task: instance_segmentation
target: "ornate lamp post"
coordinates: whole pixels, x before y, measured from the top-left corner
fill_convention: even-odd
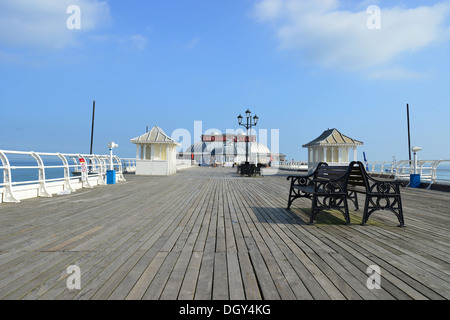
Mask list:
[[[258,118],[256,114],[252,117],[251,115],[251,111],[247,109],[246,113],[245,111],[246,117],[246,123],[242,124],[243,117],[240,115],[236,118],[238,118],[238,123],[240,126],[244,126],[247,130],[246,141],[246,164],[248,164],[249,163],[248,158],[249,153],[248,150],[248,146],[249,138],[248,134],[249,128],[251,131],[251,127],[256,126],[259,118]]]

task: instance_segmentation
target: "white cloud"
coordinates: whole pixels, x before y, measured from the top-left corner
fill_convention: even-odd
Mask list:
[[[417,79],[422,78],[426,76],[425,74],[413,71],[397,66],[386,68],[377,68],[367,73],[367,79],[388,79],[392,80],[413,79]]]
[[[137,34],[133,35],[130,35],[129,40],[134,48],[138,50],[143,50],[146,48],[148,40],[147,39],[147,38],[141,35]]]
[[[369,29],[366,22],[370,16],[361,6],[357,6],[359,11],[344,10],[339,0],[261,0],[253,7],[253,15],[261,22],[269,23],[274,27],[282,49],[299,50],[306,61],[311,62],[323,67],[345,70],[368,70],[381,66],[385,67],[407,52],[413,52],[424,48],[433,43],[449,39],[449,28],[444,25],[450,13],[450,2],[446,1],[430,6],[423,6],[411,9],[399,7],[385,8],[381,7],[381,29]],[[392,73],[407,75],[416,73],[409,73],[405,70],[397,67]],[[386,70],[377,74],[389,74]]]
[[[189,41],[184,47],[187,49],[191,50],[195,48],[199,43],[201,40],[201,38],[197,37],[195,37]]]
[[[90,40],[97,43],[111,43],[123,48],[126,48],[138,51],[146,50],[148,43],[148,38],[141,34],[134,34],[128,35],[130,34],[106,33],[102,33],[100,34],[96,34],[86,37]]]
[[[83,32],[106,26],[110,23],[109,7],[106,1],[91,0],[3,0],[0,3],[0,44],[5,46],[22,47],[35,47],[47,49],[60,49],[76,43],[78,35]],[[71,5],[76,5],[80,7],[81,30],[68,30],[66,22],[70,16],[67,12],[67,8]]]

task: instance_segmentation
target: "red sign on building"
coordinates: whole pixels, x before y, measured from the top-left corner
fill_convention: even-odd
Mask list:
[[[252,142],[256,142],[256,136],[249,136],[241,135],[237,136],[227,135],[202,135],[202,141],[205,142],[224,142],[228,141],[233,142],[245,142],[247,141]]]

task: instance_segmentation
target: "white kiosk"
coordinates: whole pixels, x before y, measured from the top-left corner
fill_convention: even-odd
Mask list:
[[[348,165],[350,162],[350,155],[349,157],[350,150],[353,150],[353,161],[357,161],[357,147],[363,145],[363,142],[354,139],[344,135],[335,128],[324,131],[320,136],[303,146],[304,148],[308,148],[308,171],[310,172],[314,171],[319,162],[325,162],[331,165]]]
[[[154,126],[150,131],[140,136],[130,140],[132,143],[136,144],[136,175],[170,175],[176,173],[176,148],[179,144],[174,140],[165,134],[163,130],[157,126]]]

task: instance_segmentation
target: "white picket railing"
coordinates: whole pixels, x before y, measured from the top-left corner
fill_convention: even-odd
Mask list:
[[[126,173],[135,173],[136,171],[136,158],[120,158],[123,168],[123,172]],[[191,160],[183,159],[176,159],[176,164],[177,170],[179,170],[187,168],[194,166],[193,165]]]
[[[121,164],[122,162],[123,172],[126,173],[132,173],[136,172],[136,158],[120,158]]]
[[[427,189],[430,189],[433,184],[439,184],[450,185],[450,160],[418,160],[417,163],[416,173],[420,174],[421,182],[428,184]],[[410,174],[414,174],[414,161],[406,160],[402,160],[397,162],[379,161],[367,162],[367,171],[373,175],[386,175],[397,180],[410,180]]]
[[[271,165],[278,166],[279,169],[284,170],[293,171],[297,171],[301,170],[306,171],[308,170],[308,162],[302,161],[285,161],[281,162],[275,162]]]
[[[20,202],[20,200],[38,196],[47,197],[52,197],[53,194],[73,192],[80,188],[91,188],[97,185],[106,185],[106,173],[111,164],[111,159],[109,155],[96,155],[31,152],[4,150],[0,150],[0,167],[3,171],[3,182],[0,181],[0,202]],[[25,179],[22,181],[15,179],[16,173],[28,169],[37,170],[37,179],[33,180]],[[120,159],[116,156],[112,156],[113,167],[116,171],[117,181],[124,181],[122,165]],[[62,169],[63,175],[53,178],[49,178],[45,176],[48,169]],[[79,159],[84,159],[87,171],[86,175],[81,175],[82,165]],[[10,161],[20,157],[22,164],[12,165]],[[47,158],[51,158],[52,162],[60,161],[60,164],[56,164],[49,165],[45,163]]]

